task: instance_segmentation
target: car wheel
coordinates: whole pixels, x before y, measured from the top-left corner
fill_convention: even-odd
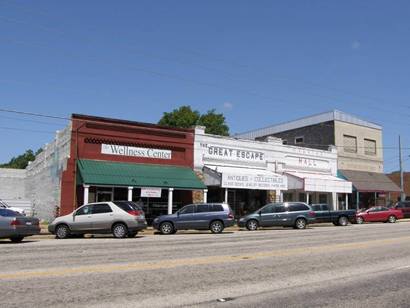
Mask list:
[[[224,230],[224,226],[222,222],[220,221],[213,221],[212,223],[211,221],[210,228],[211,232],[215,234],[220,233]]]
[[[305,229],[307,224],[305,219],[301,218],[298,218],[295,222],[295,228],[298,229]]]
[[[395,223],[396,221],[396,217],[392,215],[390,217],[389,215],[388,222],[391,223]]]
[[[138,233],[137,231],[135,232],[130,232],[128,233],[128,237],[131,238],[135,237]]]
[[[348,221],[347,217],[343,216],[341,216],[338,220],[338,225],[341,226],[346,226],[348,225]]]
[[[60,239],[65,239],[69,237],[70,235],[70,231],[68,226],[64,224],[61,224],[56,227],[55,233],[57,238]]]
[[[160,234],[166,235],[173,234],[174,232],[174,227],[172,223],[168,222],[164,222],[162,223],[161,224],[159,230],[162,233]]]
[[[118,223],[114,225],[112,229],[113,236],[116,238],[124,238],[126,237],[128,233],[127,226],[125,224],[121,223]]]
[[[363,224],[364,223],[364,219],[363,218],[359,216],[359,217],[356,218],[356,222],[359,224]]]
[[[25,238],[22,236],[17,236],[19,237],[14,237],[10,238],[11,242],[15,243],[19,243]]]
[[[258,227],[258,222],[256,220],[252,219],[250,220],[246,223],[246,226],[247,230],[251,231],[255,231],[257,230],[259,226]]]

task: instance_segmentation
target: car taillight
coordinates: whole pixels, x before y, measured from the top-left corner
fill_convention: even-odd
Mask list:
[[[315,212],[314,211],[310,211],[308,214],[309,217],[315,217]]]
[[[130,214],[130,215],[137,216],[144,216],[144,215],[143,211],[137,210],[130,210],[126,212]]]
[[[14,219],[10,222],[10,225],[13,226],[21,225],[20,220],[19,222],[16,218]]]
[[[231,211],[228,215],[228,219],[229,218],[233,219],[234,217],[233,213]]]

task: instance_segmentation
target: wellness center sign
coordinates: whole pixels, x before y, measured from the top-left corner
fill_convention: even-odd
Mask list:
[[[136,157],[150,158],[159,159],[163,159],[170,160],[172,157],[172,152],[173,151],[169,150],[146,148],[127,146],[107,144],[101,144],[101,153],[103,154],[116,155]]]

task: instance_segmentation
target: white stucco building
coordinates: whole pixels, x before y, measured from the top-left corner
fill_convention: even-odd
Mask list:
[[[284,145],[280,138],[270,137],[263,141],[248,140],[205,134],[203,127],[197,127],[195,131],[194,156],[194,169],[202,176],[205,183],[208,187],[208,192],[206,198],[208,202],[229,202],[238,216],[251,211],[268,202],[279,201],[302,201],[310,203],[328,203],[339,209],[338,194],[345,202],[347,194],[352,193],[352,183],[337,177],[337,150],[333,146],[328,150],[309,149],[295,146]]]

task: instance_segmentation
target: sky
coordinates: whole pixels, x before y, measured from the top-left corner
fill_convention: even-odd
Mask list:
[[[410,1],[228,1],[181,1],[89,1],[0,0],[0,108],[69,117],[71,112],[156,123],[164,113],[182,105],[189,105],[202,112],[212,109],[224,113],[232,134],[283,122],[318,113],[336,109],[355,115],[383,126],[385,172],[398,170],[398,135],[401,135],[405,170],[410,170]],[[28,149],[37,149],[53,139],[55,131],[67,126],[67,121],[16,115],[0,112],[0,162],[4,162]]]

